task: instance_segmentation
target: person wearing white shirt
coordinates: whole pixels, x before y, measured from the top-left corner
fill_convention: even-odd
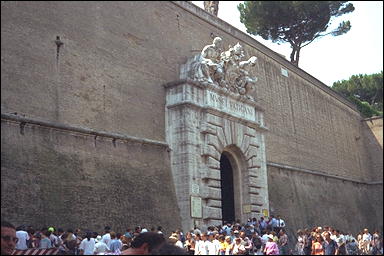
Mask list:
[[[105,233],[102,237],[102,242],[104,242],[109,248],[109,245],[111,241],[110,231],[110,227],[106,226],[105,229]]]
[[[94,238],[90,237],[93,235],[89,232],[88,232],[85,237],[81,242],[79,248],[81,252],[80,254],[87,255],[93,255],[94,253],[95,246],[95,242]]]
[[[206,246],[207,235],[206,233],[202,233],[201,237],[201,241],[199,235],[196,235],[195,251],[195,255],[208,255],[208,252]]]
[[[18,228],[18,230],[16,232],[16,237],[18,238],[18,242],[16,244],[15,249],[18,250],[26,250],[28,249],[27,242],[30,238],[27,232],[23,230],[20,229],[22,228]]]
[[[110,250],[108,246],[102,241],[102,238],[99,234],[99,237],[98,235],[96,239],[95,243],[96,242],[94,250],[94,254],[99,255],[103,255],[108,251]]]

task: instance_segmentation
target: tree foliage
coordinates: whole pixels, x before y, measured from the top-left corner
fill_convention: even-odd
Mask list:
[[[345,1],[246,1],[237,5],[240,12],[240,20],[245,26],[248,33],[255,35],[259,35],[266,40],[272,40],[272,42],[284,43],[286,42],[290,43],[292,50],[290,57],[293,64],[298,65],[300,53],[300,49],[314,41],[317,38],[330,34],[334,36],[338,36],[347,33],[351,27],[350,21],[342,21],[337,28],[329,32],[327,32],[333,18],[354,11],[354,5]]]
[[[355,75],[351,76],[348,80],[345,80],[334,82],[332,88],[356,104],[358,108],[362,113],[366,117],[370,117],[376,115],[383,116],[383,70],[379,73],[371,74],[370,75],[364,74]]]

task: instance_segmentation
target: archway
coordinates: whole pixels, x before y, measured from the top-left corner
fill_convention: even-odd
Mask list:
[[[221,188],[222,210],[222,220],[224,225],[227,222],[231,222],[235,221],[235,214],[234,183],[233,168],[229,159],[227,156],[227,153],[224,152],[221,156],[220,161],[220,168]]]

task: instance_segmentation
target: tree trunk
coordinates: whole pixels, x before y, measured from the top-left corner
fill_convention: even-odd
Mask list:
[[[218,13],[219,1],[204,1],[204,7],[205,11],[206,11],[216,16],[218,15]]]
[[[295,45],[291,45],[292,49],[291,56],[290,54],[290,59],[291,63],[295,65],[296,66],[298,66],[299,57],[300,53],[300,47],[299,47]]]

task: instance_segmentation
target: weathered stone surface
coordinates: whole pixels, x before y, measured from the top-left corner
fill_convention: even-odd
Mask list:
[[[321,194],[326,184],[336,187],[330,189],[336,196],[331,193],[322,201],[325,209],[332,209],[332,216],[340,229],[348,231],[351,223],[364,223],[382,225],[382,176],[382,148],[377,142],[367,124],[361,123],[361,117],[353,106],[321,82],[245,34],[188,2],[145,2],[141,1],[121,2],[29,2],[3,1],[1,9],[1,112],[20,114],[54,122],[125,134],[144,138],[165,141],[168,127],[190,113],[178,108],[169,119],[165,120],[165,89],[160,85],[179,79],[179,67],[203,48],[213,32],[232,45],[239,41],[249,56],[257,56],[257,61],[252,75],[258,78],[255,95],[256,101],[264,110],[256,113],[256,120],[264,121],[269,130],[265,136],[265,155],[257,155],[262,161],[283,164],[366,181],[381,181],[381,185],[353,184],[304,175],[294,179],[297,186],[289,186],[290,170],[283,170],[271,178],[273,170],[268,169],[269,196],[271,204],[278,214],[289,216],[287,224],[296,229],[308,225],[300,222],[310,210],[306,223],[314,223],[327,215],[312,210],[319,206],[312,196]],[[43,214],[50,213],[47,222],[54,222],[54,216],[60,216],[60,221],[78,226],[86,221],[84,217],[88,214],[93,218],[110,217],[110,211],[99,205],[107,200],[105,196],[100,199],[90,196],[88,183],[81,179],[76,183],[72,183],[55,194],[66,202],[73,200],[69,195],[74,190],[77,202],[85,192],[88,200],[101,200],[84,210],[79,203],[70,209],[71,203],[46,204],[47,200],[39,199],[42,189],[51,188],[58,180],[48,174],[51,170],[60,169],[64,181],[72,174],[68,170],[75,170],[75,177],[81,177],[79,169],[99,173],[100,167],[113,173],[128,166],[135,166],[127,171],[137,178],[148,167],[167,169],[174,162],[195,161],[199,156],[178,160],[172,159],[168,165],[160,159],[162,153],[147,146],[135,145],[134,150],[140,157],[126,158],[125,153],[118,159],[105,159],[105,155],[116,152],[105,147],[103,153],[82,148],[79,159],[73,154],[80,146],[76,144],[58,157],[49,155],[62,147],[61,142],[74,140],[84,146],[93,146],[95,141],[68,134],[59,142],[54,139],[55,133],[36,134],[29,138],[32,142],[24,142],[29,135],[17,140],[20,129],[17,125],[3,130],[2,137],[2,198],[2,217],[15,216],[17,225],[32,221],[42,224]],[[194,118],[196,122],[174,127],[176,136],[185,136],[189,143],[205,134],[183,135],[184,131],[193,130],[200,125],[200,120],[208,120],[210,132],[223,123],[211,111]],[[117,211],[131,214],[128,219],[136,224],[148,208],[143,204],[138,207],[130,206]],[[224,129],[217,128],[216,142],[211,142],[223,151],[226,137]],[[186,94],[192,100],[199,100],[204,96],[195,88]],[[245,134],[239,147],[243,153],[252,141]],[[153,150],[157,151],[159,159],[152,166],[147,157]],[[58,34],[63,42],[57,60],[55,39]],[[353,207],[352,198],[362,198],[363,194],[371,195],[370,200],[358,199],[359,207]],[[195,165],[196,179],[201,178],[200,172],[205,172],[205,166]],[[31,193],[13,196],[16,185]],[[75,212],[75,217],[63,216],[55,208]],[[258,170],[267,173],[266,168],[249,169],[249,175],[260,176]],[[177,179],[182,184],[189,184],[184,173]],[[105,189],[115,188],[117,178],[113,178]],[[45,182],[43,188],[35,184],[35,177]],[[309,182],[311,187],[302,191],[297,188]],[[289,73],[288,77],[281,74],[282,68]],[[185,144],[194,149],[200,145]],[[182,191],[188,194],[190,187]],[[180,201],[186,204],[190,198]],[[37,216],[31,221],[28,216]],[[151,216],[159,216],[157,211]],[[181,148],[184,153],[189,150]]]
[[[17,225],[25,224],[40,227],[48,225],[58,227],[87,229],[102,232],[105,225],[110,225],[117,232],[124,232],[127,227],[133,227],[137,225],[148,227],[160,225],[168,232],[180,227],[180,214],[178,209],[172,177],[170,171],[169,154],[164,147],[125,142],[118,140],[113,144],[111,139],[103,138],[80,134],[73,134],[63,131],[36,126],[26,125],[22,135],[18,124],[1,120],[1,127],[1,198],[2,218],[6,219]]]
[[[176,191],[182,218],[182,225],[185,230],[192,229],[197,220],[207,225],[211,225],[213,220],[221,220],[221,208],[211,204],[211,200],[218,201],[222,200],[221,195],[220,158],[223,153],[230,154],[231,163],[233,170],[235,206],[236,218],[245,221],[250,217],[255,217],[262,210],[244,213],[242,206],[252,204],[249,194],[265,192],[258,199],[258,206],[268,210],[268,186],[266,170],[265,154],[260,151],[265,151],[263,135],[255,129],[266,130],[261,124],[262,120],[255,121],[263,115],[258,115],[258,104],[253,101],[245,99],[240,96],[224,90],[217,86],[210,86],[186,80],[181,80],[177,82],[166,84],[166,119],[173,121],[167,129],[167,140],[171,148],[172,168]],[[194,183],[202,184],[200,193],[194,194],[203,198],[203,218],[199,219],[190,217],[191,206],[185,203],[189,197],[188,189],[192,187]],[[258,168],[257,173],[261,178],[257,180],[258,188],[250,187],[249,172],[253,171],[252,168]],[[245,137],[250,138],[246,148],[243,142]],[[245,111],[246,115],[237,115]],[[189,114],[178,115],[180,112]],[[203,97],[193,97],[198,94]],[[191,125],[199,122],[199,125]],[[239,107],[234,108],[233,104]],[[250,111],[246,111],[249,107]]]

